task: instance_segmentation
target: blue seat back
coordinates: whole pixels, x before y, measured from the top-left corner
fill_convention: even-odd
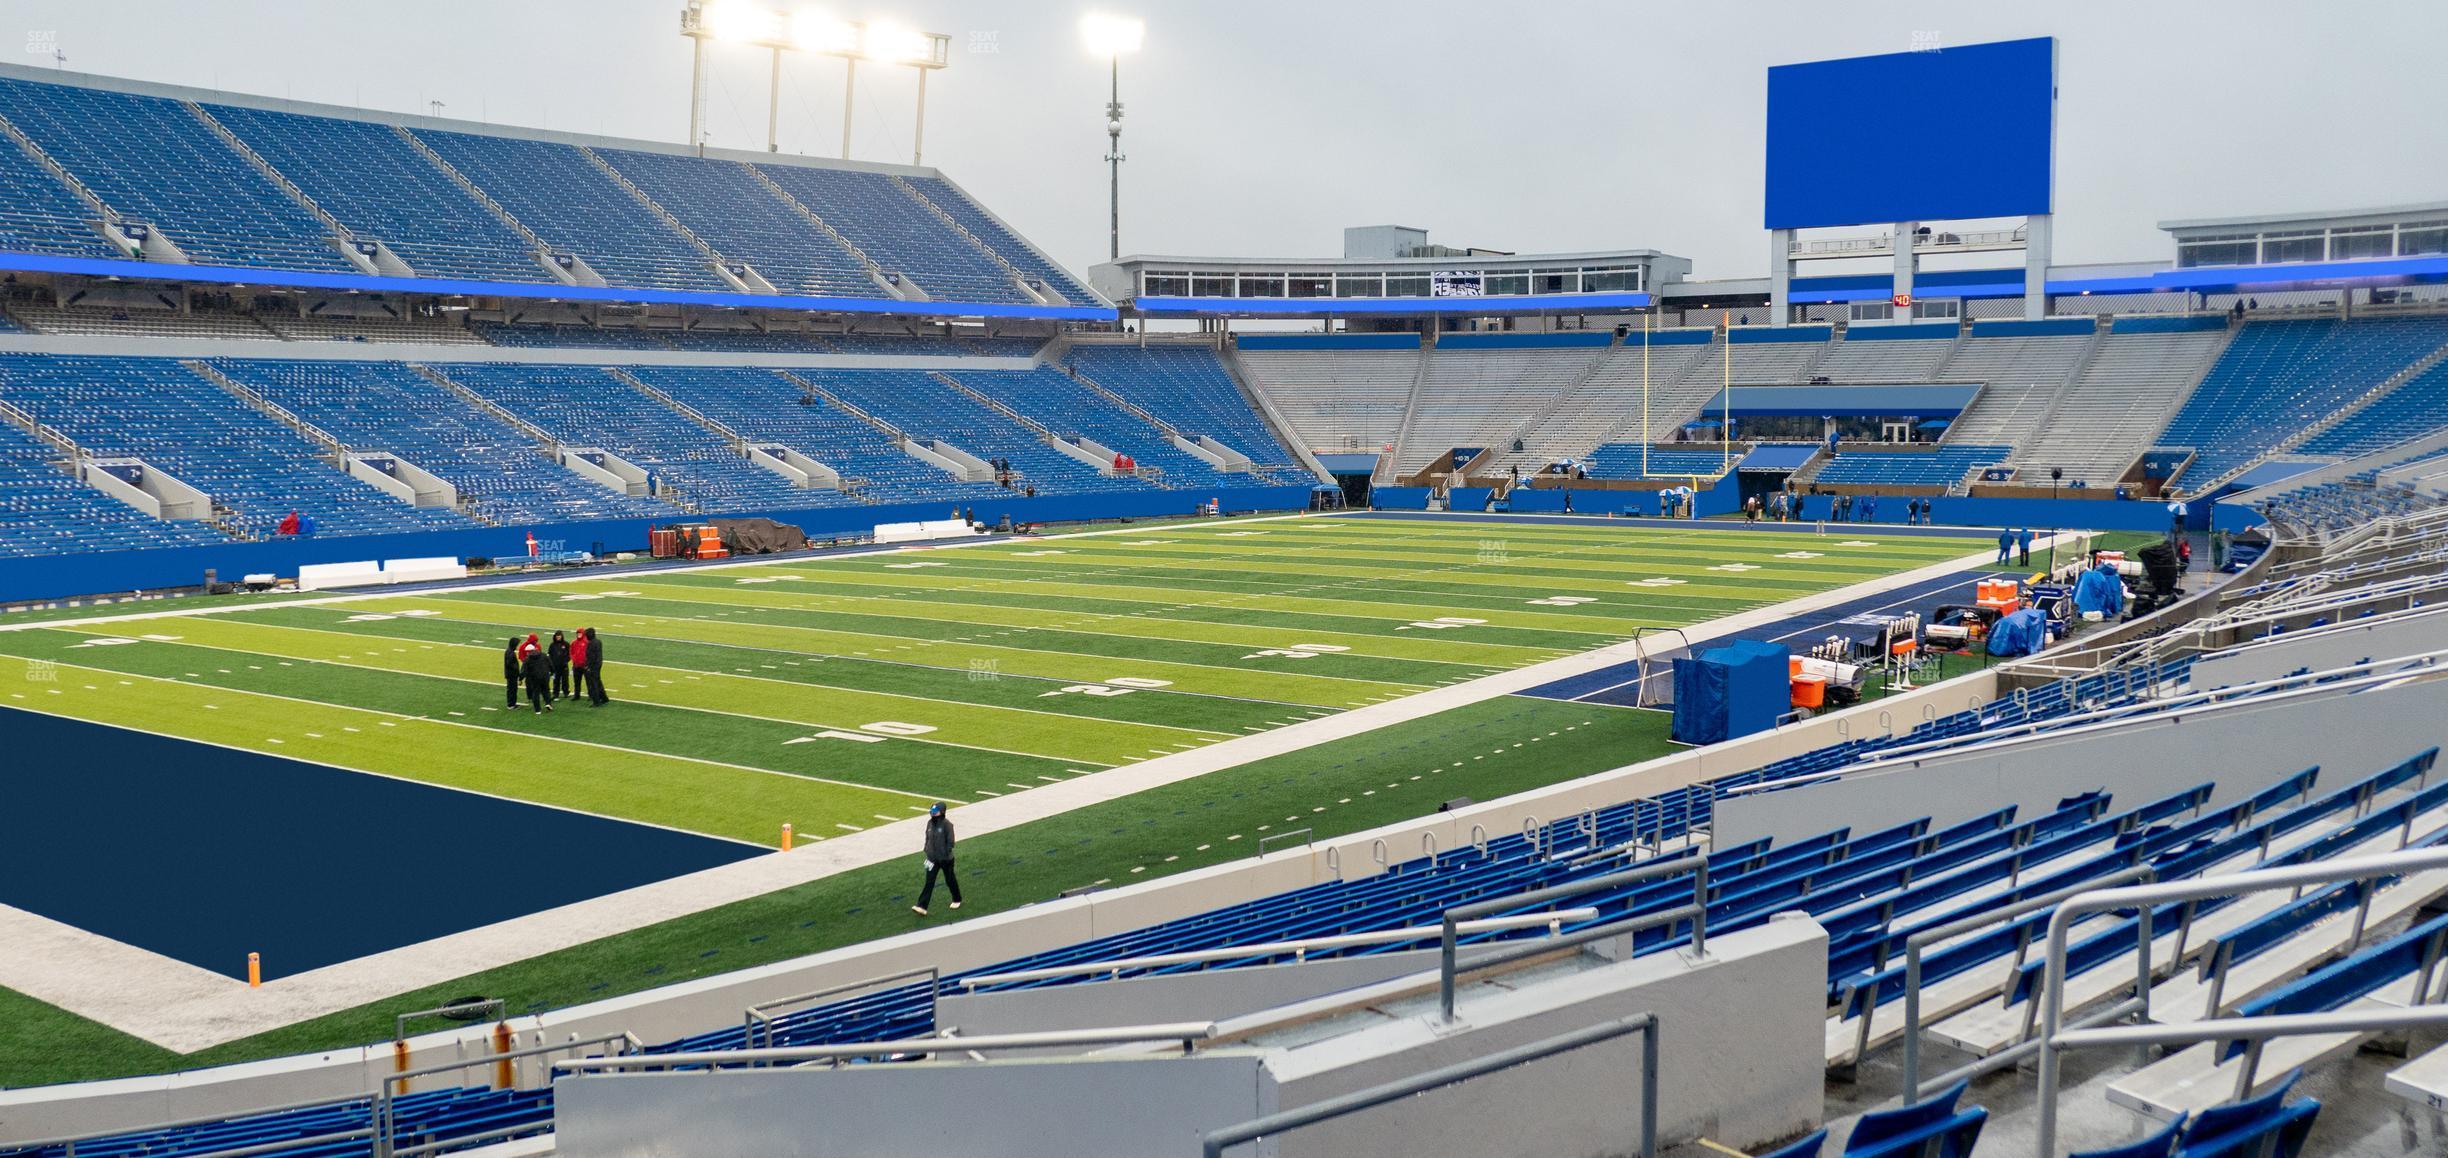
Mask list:
[[[2188,1117],[2180,1113],[2177,1118],[2155,1132],[2139,1140],[2119,1146],[2075,1153],[2069,1158],[2168,1158],[2182,1134]]]
[[[1757,1158],[1818,1158],[1824,1146],[1828,1131],[1822,1128],[1773,1151],[1757,1156]]]
[[[2295,1158],[2303,1153],[2322,1103],[2315,1099],[2305,1098],[2250,1120],[2237,1121],[2232,1129],[2213,1135],[2197,1128],[2189,1134],[2186,1142],[2177,1152],[2176,1158]]]

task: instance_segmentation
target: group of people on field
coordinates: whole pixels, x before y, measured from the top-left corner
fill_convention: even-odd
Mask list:
[[[1812,506],[1820,498],[1819,493],[1779,490],[1763,495],[1754,495],[1744,500],[1741,510],[1746,522],[1755,523],[1765,520],[1780,522],[1810,521]],[[1824,521],[1845,522],[1875,522],[1881,497],[1874,494],[1829,494],[1820,516]],[[1931,499],[1911,495],[1905,499],[1905,524],[1910,525],[1930,525]]]
[[[507,707],[515,711],[520,705],[520,693],[523,685],[529,705],[537,715],[554,710],[554,701],[582,690],[593,707],[609,702],[602,683],[603,644],[592,627],[569,633],[554,630],[548,643],[534,634],[510,637],[502,655]]]

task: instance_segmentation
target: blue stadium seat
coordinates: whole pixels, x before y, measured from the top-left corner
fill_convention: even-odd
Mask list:
[[[641,288],[728,292],[732,286],[713,272],[713,262],[591,161],[578,145],[434,130],[414,130],[417,137],[557,252],[574,254],[611,284]]]
[[[1965,1079],[1919,1103],[1893,1110],[1865,1113],[1857,1122],[1844,1150],[1845,1158],[1969,1158],[1987,1118],[1987,1111],[1977,1106],[1960,1112],[1955,1108],[1970,1083]]]
[[[2448,318],[2418,317],[2355,320],[2305,319],[2252,322],[2244,325],[2156,441],[2163,447],[2193,447],[2198,454],[2181,481],[2196,488],[2254,459],[2289,435],[2320,420],[2448,342]],[[2385,424],[2393,410],[2373,419]],[[2362,437],[2355,430],[2343,438]]]
[[[2070,1158],[2169,1158],[2184,1130],[2187,1118],[2182,1114],[2142,1139],[2119,1146],[2075,1153]]]

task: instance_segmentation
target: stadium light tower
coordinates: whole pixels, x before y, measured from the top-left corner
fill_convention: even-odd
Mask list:
[[[922,163],[927,73],[948,66],[950,38],[944,34],[919,32],[886,22],[868,24],[844,21],[813,9],[785,13],[743,0],[690,0],[681,13],[681,33],[692,40],[689,143],[700,155],[703,151],[704,53],[707,40],[747,44],[771,50],[767,151],[778,152],[779,89],[782,55],[785,50],[838,57],[846,61],[841,156],[847,160],[851,148],[856,69],[859,61],[910,66],[917,72],[917,111],[913,147],[913,165]]]
[[[1082,20],[1083,36],[1092,54],[1108,58],[1110,67],[1111,91],[1106,108],[1110,150],[1104,159],[1109,165],[1109,259],[1119,260],[1118,228],[1119,165],[1125,158],[1119,146],[1123,112],[1118,90],[1119,58],[1123,53],[1137,51],[1143,44],[1145,23],[1137,18],[1092,14]]]

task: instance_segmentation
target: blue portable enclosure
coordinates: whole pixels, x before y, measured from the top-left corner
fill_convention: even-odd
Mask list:
[[[1674,661],[1675,699],[1672,738],[1683,743],[1708,744],[1772,728],[1790,704],[1789,649],[1780,644],[1740,640],[1701,653],[1697,658],[1679,658]]]
[[[2000,619],[1988,632],[1987,648],[1990,655],[2003,657],[2030,655],[2042,649],[2046,644],[2047,621],[2045,614],[2035,607],[2024,607]]]

